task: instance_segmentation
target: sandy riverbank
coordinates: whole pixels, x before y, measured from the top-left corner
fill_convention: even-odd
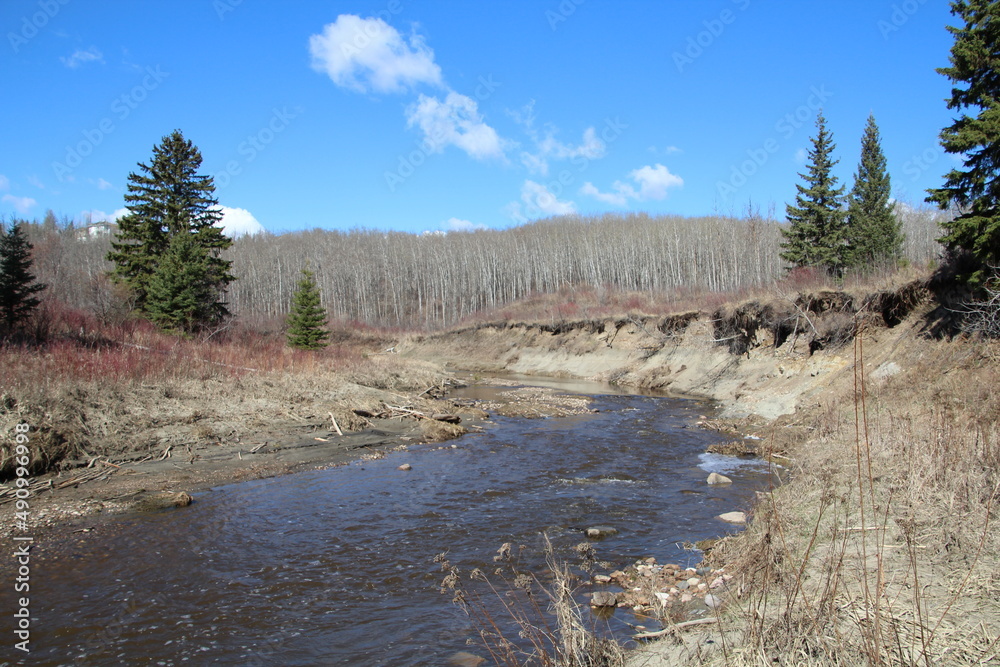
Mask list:
[[[723,665],[992,664],[1000,659],[1000,535],[995,529],[1000,501],[1000,353],[994,343],[948,337],[941,318],[953,311],[929,283],[911,283],[861,295],[832,291],[734,304],[717,310],[662,317],[635,315],[598,321],[486,324],[412,339],[399,346],[405,355],[467,369],[470,358],[478,361],[477,369],[583,378],[706,396],[720,402],[723,418],[712,425],[733,435],[734,451],[782,455],[790,482],[758,499],[746,531],[715,546],[709,561],[730,575],[712,624],[689,626],[634,653],[629,665]]]
[[[575,414],[589,409],[586,398],[500,380],[480,380],[496,388],[489,401],[453,400],[447,395],[450,388],[463,383],[431,365],[420,365],[423,370],[434,369],[437,384],[420,392],[402,389],[391,391],[342,381],[335,390],[315,396],[315,401],[261,427],[209,440],[182,436],[186,426],[184,418],[161,426],[163,433],[174,432],[174,437],[154,456],[135,456],[135,460],[96,456],[90,466],[67,467],[34,478],[27,525],[18,527],[15,503],[8,498],[0,507],[0,539],[12,550],[11,534],[32,534],[39,558],[50,552],[63,555],[81,541],[99,539],[109,523],[137,512],[161,511],[183,506],[215,486],[309,470],[341,466],[357,460],[384,457],[386,452],[418,447],[448,447],[447,441],[488,426],[491,414],[533,418]],[[400,369],[415,363],[400,360]]]

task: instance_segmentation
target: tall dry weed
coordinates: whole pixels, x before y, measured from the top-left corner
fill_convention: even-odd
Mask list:
[[[832,395],[813,414],[823,427],[797,454],[799,465],[791,483],[766,495],[758,504],[753,523],[743,537],[723,545],[717,555],[733,563],[727,569],[741,572],[730,617],[745,629],[742,643],[726,658],[726,665],[800,664],[817,665],[982,665],[1000,661],[1000,532],[996,528],[1000,483],[997,417],[1000,412],[997,359],[993,348],[962,341],[903,340],[894,350],[875,349],[880,358],[868,362],[864,332],[854,341],[854,382],[847,395]]]

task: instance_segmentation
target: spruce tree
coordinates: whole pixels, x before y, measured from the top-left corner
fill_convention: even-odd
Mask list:
[[[842,209],[844,186],[837,187],[838,180],[832,173],[832,168],[839,161],[832,158],[832,153],[835,148],[831,133],[827,131],[825,119],[821,110],[817,116],[817,135],[812,140],[813,147],[808,152],[809,163],[807,173],[798,175],[805,180],[805,185],[797,184],[796,205],[786,205],[786,216],[789,226],[781,230],[786,241],[780,245],[785,250],[781,254],[781,258],[795,266],[811,266],[824,267],[831,273],[839,275],[845,262],[845,213]]]
[[[15,221],[5,233],[0,227],[0,315],[5,333],[9,334],[15,331],[41,302],[34,295],[45,289],[46,285],[35,282],[35,276],[31,273],[32,261],[31,255],[32,245],[27,239],[20,223]]]
[[[291,311],[287,320],[288,327],[287,334],[287,339],[289,346],[302,349],[317,349],[327,346],[330,333],[325,327],[327,318],[325,310],[321,305],[319,289],[315,281],[314,274],[308,268],[304,268],[296,290],[293,295]]]
[[[880,134],[874,116],[869,115],[861,145],[861,155],[853,186],[848,198],[847,227],[848,265],[855,266],[876,265],[895,261],[901,254],[903,238],[901,223],[896,216],[891,201],[891,190],[890,177],[886,169],[886,159],[881,147]]]
[[[169,331],[188,333],[218,321],[225,314],[218,310],[216,282],[208,251],[198,243],[195,233],[184,232],[173,235],[166,250],[159,258],[156,268],[147,282],[146,312],[149,319],[163,329]]]
[[[957,207],[958,214],[953,220],[943,223],[945,234],[939,241],[951,250],[967,254],[973,261],[973,268],[961,277],[972,283],[981,283],[1000,270],[1000,137],[1000,3],[995,0],[962,0],[951,3],[951,10],[965,25],[948,28],[955,40],[950,53],[950,67],[936,69],[954,84],[947,106],[960,114],[951,125],[943,129],[940,135],[941,145],[947,153],[963,156],[963,168],[952,169],[946,176],[944,187],[929,190],[927,201],[936,203],[943,209]]]
[[[116,265],[111,275],[114,280],[129,287],[134,294],[137,309],[149,315],[152,311],[163,314],[164,305],[150,303],[149,285],[160,261],[176,235],[188,235],[204,252],[202,268],[206,277],[217,289],[204,296],[213,300],[199,311],[215,316],[228,314],[223,303],[218,298],[234,278],[230,273],[231,262],[221,258],[221,253],[233,243],[217,225],[222,218],[215,195],[213,177],[196,174],[202,162],[200,151],[178,129],[153,148],[153,158],[149,165],[139,163],[140,173],[129,173],[125,200],[129,213],[118,220],[118,231],[107,259]]]

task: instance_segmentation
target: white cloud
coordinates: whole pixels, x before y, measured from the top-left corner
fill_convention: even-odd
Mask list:
[[[335,84],[359,92],[374,91],[384,93],[401,92],[419,83],[442,86],[441,69],[434,61],[434,55],[421,36],[414,34],[407,40],[397,30],[378,18],[363,19],[356,15],[342,14],[336,21],[325,26],[322,33],[310,36],[309,45],[313,68],[328,75]]]
[[[511,202],[506,208],[509,214],[516,220],[522,220],[546,216],[565,215],[571,215],[576,213],[575,204],[571,201],[561,201],[544,185],[527,179],[522,186],[521,193],[521,202]]]
[[[0,174],[0,190],[9,190],[9,179],[4,175]]]
[[[580,188],[580,193],[584,195],[590,196],[600,201],[616,206],[626,206],[629,198],[636,196],[635,190],[631,186],[618,181],[614,183],[615,192],[602,193],[592,183],[588,181]]]
[[[23,215],[28,213],[31,208],[37,203],[33,198],[27,197],[19,197],[9,194],[5,194],[2,198],[3,202],[11,204],[17,212]]]
[[[432,97],[421,94],[417,102],[409,106],[406,111],[408,127],[419,126],[424,135],[423,146],[430,152],[442,152],[447,145],[454,145],[476,159],[497,158],[504,158],[504,146],[496,131],[483,121],[476,102],[467,96],[452,92],[448,94],[443,102],[436,97]]]
[[[638,190],[631,184],[616,180],[612,187],[612,192],[602,192],[590,182],[586,182],[580,190],[581,194],[587,195],[609,204],[617,206],[626,206],[629,200],[645,201],[652,200],[661,200],[666,198],[668,189],[674,187],[682,187],[683,179],[672,173],[663,165],[658,163],[654,166],[647,165],[629,172],[629,176],[638,187]]]
[[[240,208],[234,208],[223,206],[218,207],[223,216],[220,224],[225,234],[233,238],[248,234],[253,235],[267,231],[248,210]],[[122,217],[129,214],[129,208],[122,207],[110,213],[95,209],[82,212],[80,216],[81,220],[88,221],[92,223],[105,222],[115,222]]]
[[[794,155],[794,160],[797,164],[804,165],[808,158],[808,150],[805,148],[799,148]]]
[[[128,209],[123,207],[115,210],[110,214],[100,210],[90,210],[81,212],[80,219],[85,221],[89,219],[91,223],[104,222],[114,222],[125,215],[129,213]]]
[[[540,132],[535,126],[534,99],[519,110],[508,110],[507,114],[518,124],[522,126],[535,145],[535,151],[522,151],[520,157],[522,164],[533,174],[548,175],[550,160],[563,160],[581,157],[588,159],[598,159],[606,155],[606,144],[598,137],[594,127],[586,127],[579,145],[565,144],[556,138],[557,128],[547,124]]]
[[[468,220],[452,217],[444,223],[443,227],[444,227],[446,231],[463,232],[470,232],[480,230],[489,229],[486,225],[479,223],[474,223]]]
[[[654,166],[644,166],[630,173],[630,177],[640,185],[639,198],[643,200],[654,199],[664,199],[667,195],[667,190],[672,187],[679,187],[683,185],[683,181],[680,177],[673,174],[663,165],[658,163]]]
[[[223,206],[219,206],[223,216],[220,224],[226,235],[232,238],[237,238],[244,235],[255,235],[266,231],[256,218],[247,210],[242,208],[234,208]]]
[[[95,47],[93,46],[85,50],[78,49],[70,57],[61,57],[60,59],[66,67],[74,69],[85,63],[94,62],[104,63],[103,54]]]
[[[28,176],[28,182],[33,186],[39,189],[46,189],[44,184],[36,175]],[[2,176],[0,176],[0,179],[2,179]],[[0,189],[3,189],[1,185]]]

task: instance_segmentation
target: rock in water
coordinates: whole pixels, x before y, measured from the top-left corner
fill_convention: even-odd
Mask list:
[[[448,664],[457,667],[477,667],[486,662],[486,659],[474,654],[464,651],[459,651],[451,656],[448,661]]]
[[[607,591],[596,591],[591,598],[591,606],[596,607],[612,607],[616,606],[618,601],[615,593]]]
[[[720,514],[718,518],[728,523],[741,524],[746,524],[746,515],[744,512],[736,511]]]
[[[412,467],[409,463],[405,463],[399,466],[398,465],[398,469],[402,471],[408,471],[412,469]]]
[[[596,527],[587,528],[585,532],[586,536],[590,538],[602,538],[611,535],[617,534],[619,532],[616,528],[609,526],[594,526]]]
[[[731,484],[732,480],[726,476],[713,472],[708,476],[707,483],[710,485]]]

